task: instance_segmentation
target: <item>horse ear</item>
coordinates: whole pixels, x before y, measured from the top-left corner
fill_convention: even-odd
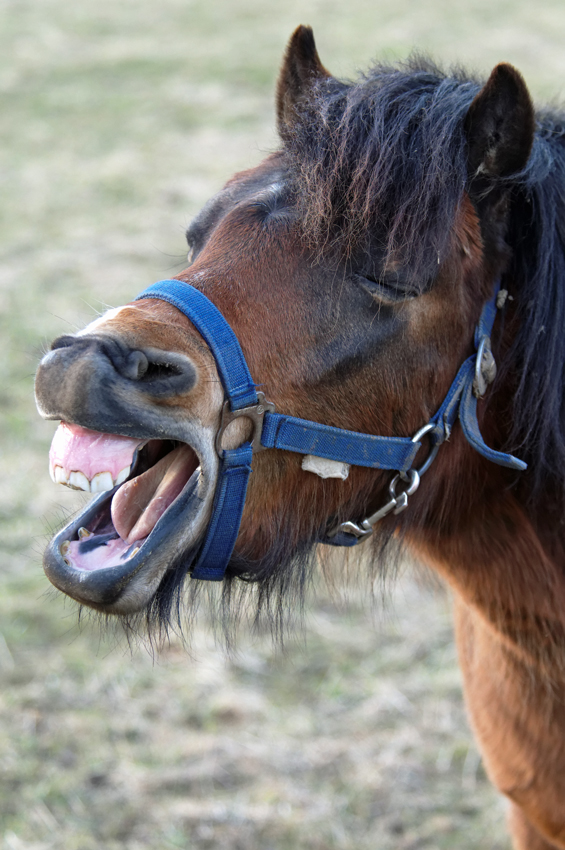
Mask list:
[[[510,64],[499,64],[493,70],[486,84],[473,101],[465,118],[464,129],[468,144],[469,174],[471,178],[477,176],[505,177],[524,169],[530,154],[535,130],[535,119],[533,106],[528,90],[521,74]]]
[[[312,27],[300,25],[293,33],[288,44],[278,80],[276,97],[277,119],[279,133],[283,137],[291,130],[296,118],[297,108],[306,98],[315,82],[332,77],[322,64],[316,49]]]

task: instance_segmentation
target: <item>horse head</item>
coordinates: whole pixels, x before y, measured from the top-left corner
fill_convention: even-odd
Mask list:
[[[484,87],[469,79],[447,77],[425,61],[398,68],[379,67],[357,84],[344,83],[332,77],[319,60],[310,28],[299,27],[291,38],[277,85],[277,113],[281,147],[257,167],[233,176],[189,226],[190,266],[175,279],[205,295],[235,334],[255,385],[280,414],[348,432],[410,441],[441,407],[463,362],[475,353],[474,330],[510,258],[508,243],[510,179],[528,163],[534,132],[533,106],[522,78],[510,65],[497,65]],[[144,609],[166,618],[185,578],[193,572],[216,509],[224,454],[247,443],[255,427],[248,415],[233,417],[221,428],[225,407],[225,382],[209,340],[177,305],[147,292],[145,298],[109,311],[78,333],[58,338],[39,366],[36,382],[37,405],[43,418],[61,421],[51,449],[51,474],[56,481],[100,495],[48,545],[44,566],[51,581],[75,600],[103,612],[127,615]],[[394,468],[340,462],[276,445],[254,453],[241,520],[225,570],[227,585],[237,578],[283,589],[302,579],[313,548],[349,520],[357,525],[389,502]],[[380,524],[381,537],[409,536],[412,529],[450,527],[454,468],[459,481],[489,462],[475,452],[457,424],[407,511],[389,511]],[[487,438],[501,445],[508,435],[491,412],[497,405],[489,389],[488,405],[481,401],[478,413]],[[431,450],[424,437],[414,451],[413,469],[421,468]],[[494,475],[509,474],[494,466],[477,488],[485,490]],[[495,349],[508,345],[498,332]],[[223,514],[218,536],[230,521]]]

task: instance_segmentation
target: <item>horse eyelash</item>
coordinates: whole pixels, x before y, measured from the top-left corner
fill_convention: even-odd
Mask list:
[[[354,273],[361,286],[373,297],[375,296],[384,299],[394,301],[395,303],[418,297],[421,293],[420,289],[413,287],[396,286],[391,283],[387,283],[386,278],[377,279],[369,275],[360,273]]]

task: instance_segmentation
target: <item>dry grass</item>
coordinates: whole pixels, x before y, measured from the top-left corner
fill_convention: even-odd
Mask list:
[[[109,651],[88,627],[78,636],[53,636],[42,648],[38,642],[44,627],[27,626],[13,657],[3,654],[3,680],[0,795],[5,847],[60,848],[109,848],[179,847],[362,849],[505,847],[501,802],[487,783],[465,723],[447,605],[442,597],[406,579],[397,586],[388,613],[374,622],[355,596],[343,609],[320,592],[308,620],[305,639],[292,642],[284,655],[274,652],[269,639],[243,639],[238,653],[227,661],[211,640],[204,620],[196,633],[192,658],[175,642],[153,662],[147,652]]]
[[[389,611],[374,622],[359,590],[345,607],[334,602],[321,588],[311,604],[303,635],[281,656],[265,638],[243,637],[239,654],[228,660],[210,641],[205,613],[198,624],[192,658],[175,642],[154,660],[143,648],[131,652],[87,622],[79,632],[74,610],[48,589],[39,564],[44,535],[76,505],[76,498],[51,484],[44,468],[53,425],[39,421],[33,410],[32,375],[42,347],[53,335],[82,325],[107,304],[120,304],[152,281],[183,268],[184,227],[206,198],[234,171],[255,163],[276,144],[272,127],[272,90],[284,43],[297,23],[313,23],[323,60],[338,74],[349,75],[375,55],[405,56],[415,45],[451,62],[461,60],[486,71],[499,59],[515,61],[539,95],[558,93],[553,82],[564,78],[565,13],[559,0],[494,0],[351,1],[292,0],[280,5],[257,0],[80,0],[5,0],[0,6],[0,172],[0,253],[0,330],[4,355],[0,393],[0,718],[0,845],[10,850],[49,848],[288,848],[505,848],[501,801],[486,781],[464,717],[446,599],[407,578],[398,584]]]

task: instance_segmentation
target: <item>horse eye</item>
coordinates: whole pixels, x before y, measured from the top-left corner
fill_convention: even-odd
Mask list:
[[[407,285],[399,273],[394,272],[390,272],[377,279],[366,273],[357,273],[356,277],[361,287],[373,297],[387,301],[400,302],[414,298],[421,294],[420,290],[413,285]]]

